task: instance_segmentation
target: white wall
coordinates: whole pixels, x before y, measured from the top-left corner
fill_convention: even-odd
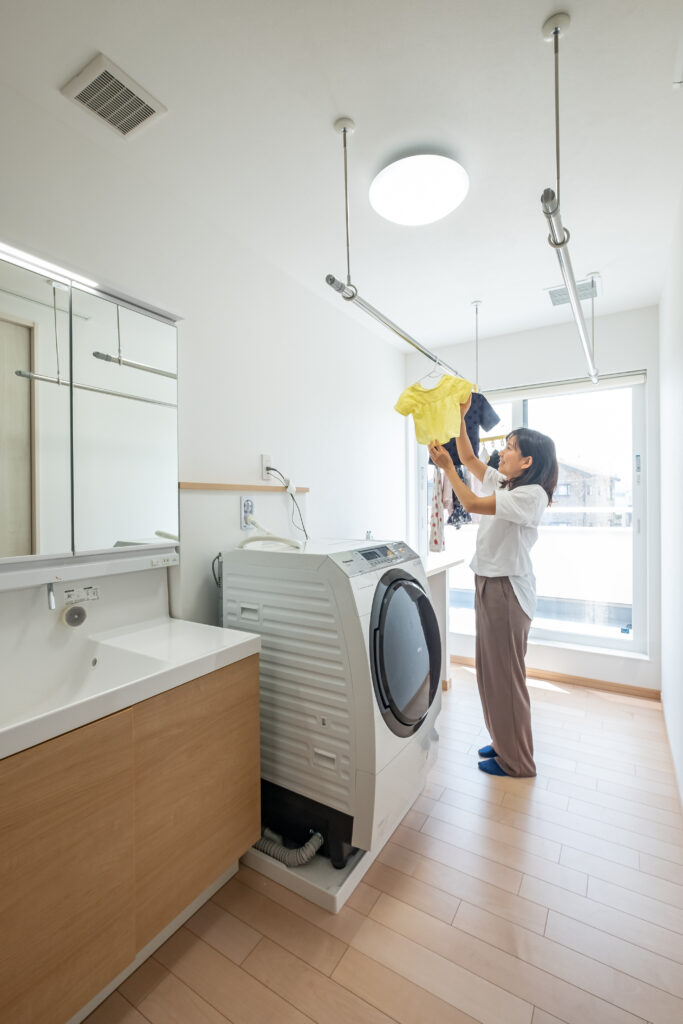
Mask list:
[[[324,276],[330,269],[325,251],[320,253],[320,273],[306,290],[229,235],[217,235],[215,223],[199,215],[192,199],[199,181],[178,192],[158,177],[148,177],[126,157],[126,141],[114,140],[103,126],[102,145],[13,91],[0,106],[0,133],[6,153],[22,153],[22,160],[6,161],[0,200],[0,239],[89,276],[100,284],[179,315],[179,477],[183,481],[260,483],[259,454],[266,451],[282,471],[310,489],[306,522],[313,536],[362,537],[369,528],[376,537],[403,535],[405,526],[404,420],[392,409],[404,381],[404,356],[325,285]],[[174,580],[173,612],[190,619],[217,621],[209,566],[214,553],[238,541],[236,496],[184,495],[181,510],[181,570]],[[288,527],[287,503],[268,494],[275,507],[257,506],[257,516],[275,530]],[[298,219],[283,197],[283,217]],[[249,174],[249,153],[235,155]],[[240,203],[240,196],[226,193],[225,204]]]
[[[606,374],[643,370],[647,372],[646,399],[647,458],[643,464],[647,474],[646,516],[648,573],[647,586],[647,605],[649,617],[649,656],[622,656],[593,649],[588,650],[565,645],[534,643],[529,645],[528,665],[535,668],[655,689],[660,689],[660,564],[659,491],[659,397],[658,312],[656,306],[597,318],[595,356],[599,372]],[[481,391],[530,385],[585,377],[585,361],[573,321],[551,327],[480,340],[479,365],[479,385]],[[438,354],[467,377],[474,379],[474,343],[441,349]],[[426,371],[424,357],[410,355],[406,382],[411,383]],[[471,657],[474,651],[473,639],[460,637],[457,645],[458,653]],[[486,308],[482,305],[480,324],[484,320]],[[596,444],[599,444],[599,424],[596,424]]]
[[[181,492],[181,598],[173,587],[174,615],[215,622],[214,586],[208,570],[215,552],[237,544],[245,535],[239,530],[239,493],[255,499],[255,517],[273,531],[301,537],[290,523],[292,506],[288,495],[249,492],[248,484],[260,484],[260,453],[271,454],[273,465],[299,485],[311,488],[302,505],[308,534],[318,538],[363,538],[369,529],[377,539],[405,537],[405,489],[404,422],[392,408],[404,385],[404,356],[347,313],[347,305],[335,295],[331,304],[277,277],[265,284],[262,269],[256,264],[240,268],[244,292],[235,298],[218,322],[198,331],[191,352],[185,342],[187,325],[180,325],[180,461],[182,481],[246,484],[241,493]]]
[[[661,382],[660,397],[662,482],[661,487],[662,594],[662,701],[681,794],[683,794],[683,532],[681,520],[683,505],[683,472],[681,468],[681,411],[683,389],[683,201],[675,223],[670,261],[660,307],[660,366]]]

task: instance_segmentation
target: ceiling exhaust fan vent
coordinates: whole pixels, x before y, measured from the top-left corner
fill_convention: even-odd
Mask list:
[[[166,108],[105,56],[100,54],[62,88],[62,94],[80,104],[104,121],[120,135],[127,136],[152,119],[166,112]]]
[[[576,285],[578,297],[580,301],[597,297],[599,293],[600,276],[596,274],[584,280],[578,281]],[[556,306],[569,303],[569,297],[567,288],[562,286],[546,289],[552,304]]]

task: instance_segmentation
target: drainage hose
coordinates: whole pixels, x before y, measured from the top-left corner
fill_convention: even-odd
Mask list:
[[[288,848],[284,846],[277,835],[268,829],[264,829],[262,837],[254,844],[254,848],[280,861],[289,867],[297,867],[306,864],[313,858],[324,842],[323,836],[318,832],[313,833],[308,841],[299,848]]]

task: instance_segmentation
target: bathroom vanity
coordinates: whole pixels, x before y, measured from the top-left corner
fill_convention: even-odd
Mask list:
[[[64,1023],[161,943],[186,909],[220,879],[260,835],[257,636],[169,619],[119,629],[87,644],[100,654],[87,691],[74,701],[3,730],[4,741],[17,728],[29,739],[38,719],[56,722],[62,734],[0,759],[0,849],[0,1019],[19,1024]],[[123,656],[116,666],[120,678],[127,653],[134,655],[130,665],[140,670],[136,655],[146,658],[146,676],[97,694],[94,680],[109,646]],[[64,714],[79,718],[124,703],[121,708],[64,733]],[[220,662],[220,666],[183,682],[178,679]]]
[[[0,258],[0,387],[6,399],[0,417],[0,477],[6,482],[0,500],[0,1021],[15,1024],[77,1024],[237,870],[238,859],[260,835],[258,635],[169,618],[169,568],[178,566],[177,379],[177,317],[119,296],[17,252]]]

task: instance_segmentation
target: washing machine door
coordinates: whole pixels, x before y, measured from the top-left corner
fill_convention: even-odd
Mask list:
[[[441,664],[441,645],[437,620],[429,598],[418,580],[404,570],[396,568],[385,573],[378,584],[374,595],[370,624],[369,650],[374,690],[385,724],[398,736],[409,736],[416,731],[426,716],[438,690]]]

